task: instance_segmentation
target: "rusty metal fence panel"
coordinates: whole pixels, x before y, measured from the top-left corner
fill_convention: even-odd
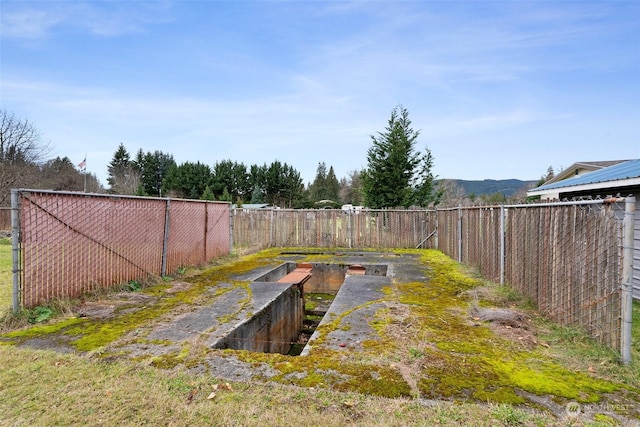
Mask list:
[[[181,266],[202,264],[214,257],[230,252],[229,229],[229,204],[222,203],[178,200],[30,190],[19,190],[20,239],[20,273],[19,300],[22,307],[33,307],[55,298],[72,297],[84,292],[150,276],[160,276]],[[219,236],[207,236],[208,232],[222,234]]]

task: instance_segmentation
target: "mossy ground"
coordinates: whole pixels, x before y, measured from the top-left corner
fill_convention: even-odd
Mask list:
[[[496,334],[489,325],[475,321],[469,315],[469,291],[485,284],[438,251],[430,250],[387,251],[414,258],[426,281],[413,281],[395,278],[379,300],[367,303],[381,305],[369,323],[375,334],[362,342],[362,349],[355,351],[338,351],[323,347],[323,341],[333,330],[349,331],[349,325],[344,322],[350,311],[334,317],[319,329],[320,336],[309,355],[303,357],[224,350],[212,350],[190,342],[181,343],[180,348],[141,362],[164,369],[187,368],[202,368],[205,360],[213,355],[231,358],[255,366],[267,366],[272,370],[263,380],[316,388],[355,392],[380,396],[519,404],[537,407],[540,401],[536,396],[559,408],[571,401],[590,404],[612,400],[634,408],[638,406],[640,390],[619,381],[610,381],[589,373],[570,368],[552,356],[547,346],[526,347]],[[33,337],[64,336],[69,345],[81,352],[96,352],[103,356],[116,356],[119,339],[143,326],[167,320],[192,306],[205,304],[230,289],[247,288],[248,282],[235,278],[261,267],[277,264],[283,250],[277,249],[239,258],[230,258],[211,268],[179,278],[190,285],[180,292],[166,293],[166,283],[143,289],[154,298],[144,309],[107,319],[69,318],[1,334],[0,341],[17,345]],[[323,262],[339,262],[342,253],[315,255],[297,253],[305,262],[321,256]],[[476,304],[490,306],[496,301],[481,299]],[[211,292],[212,286],[222,282],[228,284]],[[628,417],[639,417],[637,412],[629,411]]]

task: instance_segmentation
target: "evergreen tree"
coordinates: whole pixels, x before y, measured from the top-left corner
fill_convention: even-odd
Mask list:
[[[433,162],[433,157],[429,149],[425,147],[425,152],[420,159],[420,163],[418,166],[418,172],[415,176],[414,187],[414,198],[413,202],[416,206],[427,207],[430,205],[438,205],[442,200],[444,193],[444,188],[435,183],[435,177],[432,172]]]
[[[115,153],[108,167],[108,175],[107,182],[109,186],[109,192],[117,194],[131,195],[135,194],[139,184],[140,178],[140,174],[135,162],[131,161],[130,156],[123,144],[121,143]]]
[[[340,203],[340,184],[336,176],[334,171],[333,166],[331,166],[327,175],[325,182],[325,199],[331,200],[337,203]]]
[[[260,204],[264,203],[264,196],[262,188],[259,185],[255,185],[253,191],[251,195],[250,203],[255,204]]]
[[[170,191],[175,193],[176,196],[184,198],[194,199],[198,199],[202,198],[205,191],[211,178],[211,170],[209,166],[198,162],[194,163],[190,162],[185,162],[179,166],[171,165],[163,182],[163,189],[165,194]]]
[[[310,201],[315,203],[324,200],[330,200],[339,204],[340,194],[340,184],[335,175],[333,166],[330,167],[328,172],[324,162],[320,162],[318,165],[316,176],[312,184],[309,185],[308,194]]]
[[[231,202],[232,200],[231,196],[227,188],[225,187],[223,190],[222,194],[219,199],[219,201],[222,201]]]
[[[423,205],[433,198],[433,194],[428,194],[433,191],[431,170],[433,159],[429,151],[422,155],[416,151],[415,147],[420,131],[416,131],[412,128],[408,110],[400,105],[392,110],[390,118],[384,132],[378,132],[377,136],[372,135],[372,145],[367,153],[368,167],[363,173],[362,180],[365,205],[371,208],[408,207],[417,204]]]
[[[251,166],[250,179],[254,189],[252,196],[252,203],[258,203],[260,192],[262,195],[262,203],[267,203],[276,206],[288,208],[298,207],[303,203],[304,195],[304,186],[299,172],[287,164],[276,160],[269,165],[257,166],[255,165]]]
[[[161,196],[163,182],[168,173],[169,169],[173,166],[175,166],[175,162],[173,156],[157,150],[154,153],[148,152],[144,155],[141,149],[137,156],[136,163],[140,169],[141,173],[141,180],[138,192],[139,195],[156,196]]]
[[[316,174],[315,178],[313,182],[309,187],[309,197],[313,203],[315,202],[326,199],[325,194],[326,182],[327,175],[326,166],[324,162],[320,162],[318,165]]]
[[[201,198],[203,200],[211,201],[215,200],[215,197],[212,191],[210,186],[207,185],[203,194]]]
[[[252,188],[250,176],[245,165],[241,163],[233,162],[230,160],[226,160],[215,163],[210,183],[213,193],[218,197],[222,197],[225,188],[231,199],[228,201],[247,198],[249,196]]]

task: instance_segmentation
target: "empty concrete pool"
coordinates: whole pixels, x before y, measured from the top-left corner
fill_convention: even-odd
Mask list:
[[[306,321],[311,317],[321,314],[347,310],[371,299],[375,300],[381,297],[381,287],[389,283],[387,276],[389,268],[387,264],[354,263],[286,262],[260,275],[250,283],[252,306],[257,309],[248,317],[239,321],[217,329],[210,338],[210,347],[217,349],[229,349],[288,354],[307,354],[317,337],[314,331],[315,327],[325,322],[326,316],[318,322]],[[335,296],[330,306],[325,308],[319,307],[311,301],[305,305],[307,295],[313,298],[317,295],[328,295]],[[326,304],[327,298],[321,298]]]

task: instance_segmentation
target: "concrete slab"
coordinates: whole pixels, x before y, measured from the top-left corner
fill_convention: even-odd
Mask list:
[[[335,350],[350,350],[361,347],[362,341],[369,339],[377,339],[377,335],[370,325],[377,310],[385,307],[383,288],[391,285],[392,279],[387,276],[372,276],[356,275],[345,277],[345,281],[318,327],[335,321],[342,316],[338,325],[323,338],[322,346]],[[308,355],[312,350],[317,340],[321,337],[321,333],[317,330],[312,335],[300,356]]]
[[[246,289],[242,288],[234,288],[216,298],[211,305],[197,308],[195,311],[176,316],[171,322],[158,325],[146,336],[150,340],[168,340],[174,342],[180,342],[185,341],[209,332],[224,328],[230,318],[239,316],[242,313],[236,313],[240,305],[240,301],[248,298],[248,293]]]
[[[178,344],[190,341],[197,341],[210,348],[224,348],[241,349],[260,352],[287,352],[292,342],[296,339],[301,328],[304,315],[304,305],[299,287],[290,283],[262,282],[253,282],[247,287],[232,287],[228,284],[223,283],[217,288],[220,293],[209,305],[197,308],[193,311],[175,316],[171,321],[137,329],[121,344],[120,349],[136,357],[147,355],[156,356],[173,348]],[[144,338],[145,344],[139,344],[139,338]]]

